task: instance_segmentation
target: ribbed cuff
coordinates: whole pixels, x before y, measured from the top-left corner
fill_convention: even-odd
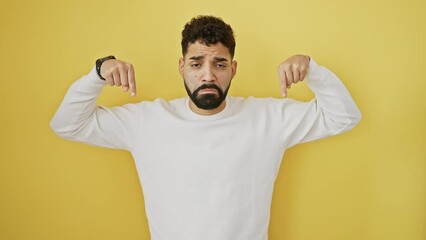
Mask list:
[[[107,84],[106,81],[101,79],[98,75],[96,69],[96,67],[92,67],[94,68],[89,72],[89,74],[87,75],[90,80],[97,84],[105,85]]]
[[[315,73],[317,70],[319,66],[311,56],[310,58],[309,69],[307,77],[308,79],[312,77]]]

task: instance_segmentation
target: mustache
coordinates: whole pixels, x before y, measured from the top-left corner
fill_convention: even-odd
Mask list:
[[[200,90],[207,89],[216,89],[218,92],[220,96],[221,94],[222,96],[223,92],[217,85],[213,84],[204,84],[202,85],[195,90],[193,94],[196,95],[197,95]]]

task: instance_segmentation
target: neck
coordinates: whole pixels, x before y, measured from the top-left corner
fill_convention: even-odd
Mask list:
[[[226,104],[226,100],[223,101],[220,106],[214,109],[208,110],[198,108],[190,98],[189,105],[190,109],[195,113],[201,115],[203,115],[207,116],[216,114],[220,112],[225,108]]]

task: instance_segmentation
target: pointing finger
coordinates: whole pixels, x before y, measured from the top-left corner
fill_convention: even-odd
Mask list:
[[[278,73],[279,79],[281,90],[283,97],[286,97],[287,93],[287,91],[286,86],[287,86],[285,74],[283,70],[279,66]]]
[[[131,96],[135,96],[136,94],[136,88],[135,75],[134,70],[132,65],[131,64],[127,72],[128,76],[128,82],[131,92]]]

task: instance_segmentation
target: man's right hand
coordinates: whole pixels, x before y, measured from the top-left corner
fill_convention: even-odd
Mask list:
[[[100,72],[102,77],[104,77],[108,85],[122,87],[123,91],[127,92],[130,88],[131,97],[136,95],[136,86],[134,69],[132,64],[115,59],[109,59],[102,63]]]

